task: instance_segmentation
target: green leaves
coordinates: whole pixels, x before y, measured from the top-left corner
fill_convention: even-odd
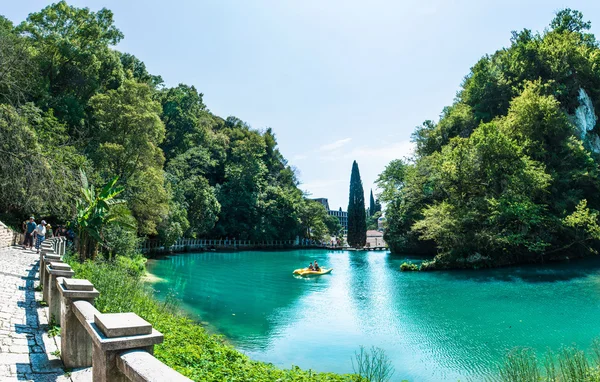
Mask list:
[[[118,177],[115,177],[103,187],[100,193],[96,193],[93,185],[89,186],[85,172],[80,170],[82,182],[82,194],[83,198],[78,200],[77,205],[77,212],[75,224],[78,234],[78,251],[83,260],[95,256],[98,250],[99,245],[110,249],[110,244],[104,239],[104,232],[107,226],[115,224],[125,229],[135,232],[137,227],[131,220],[131,212],[126,208],[115,208],[126,203],[124,200],[114,198],[124,191],[123,187],[117,185]]]
[[[600,72],[596,71],[600,49],[594,37],[583,32],[590,28],[579,12],[566,9],[558,13],[549,30],[540,35],[527,30],[513,33],[510,46],[482,59],[473,66],[454,105],[445,108],[439,123],[428,121],[412,135],[418,149],[414,163],[393,161],[378,178],[382,199],[387,205],[386,215],[388,227],[385,238],[394,250],[426,249],[436,256],[433,265],[466,266],[465,259],[479,254],[497,264],[531,261],[581,245],[585,251],[594,251],[586,242],[600,239],[597,224],[600,184],[597,149],[598,135],[589,125],[594,118],[587,118],[585,131],[576,130],[574,124],[580,117],[573,115],[582,101],[580,94],[590,95],[585,107],[588,113],[600,106]]]
[[[355,247],[363,247],[366,242],[366,216],[364,196],[364,192],[357,162],[353,161],[350,183],[350,188],[348,212],[348,229],[347,240],[349,245]]]

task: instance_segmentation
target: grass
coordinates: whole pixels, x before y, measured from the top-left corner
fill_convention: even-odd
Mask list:
[[[545,354],[544,359],[540,361],[532,349],[524,348],[515,349],[509,352],[500,368],[500,380],[504,382],[600,382],[600,340],[595,340],[592,344],[589,354],[573,346],[569,347],[564,347],[556,353],[549,351]]]
[[[78,263],[74,258],[66,258],[75,271],[75,277],[89,279],[100,292],[95,304],[97,309],[102,312],[134,312],[152,324],[155,329],[163,333],[165,341],[155,347],[155,356],[169,366],[186,376],[196,381],[251,381],[255,382],[270,381],[313,381],[317,382],[356,381],[365,381],[366,379],[356,375],[343,375],[332,373],[319,373],[294,367],[290,369],[280,369],[270,364],[252,360],[226,343],[222,337],[207,333],[203,327],[181,314],[171,298],[165,302],[159,302],[141,279],[140,269],[135,261],[95,262]]]

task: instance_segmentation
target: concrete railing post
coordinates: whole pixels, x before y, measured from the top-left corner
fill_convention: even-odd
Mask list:
[[[57,253],[53,250],[51,246],[47,245],[45,245],[45,242],[43,242],[40,251],[39,256],[40,254],[39,265],[39,272],[40,282],[43,286],[43,269],[44,265],[43,264],[43,260],[44,256],[48,254],[52,254],[56,255]]]
[[[46,253],[42,258],[40,265],[40,282],[43,288],[43,301],[48,302],[49,297],[48,293],[50,288],[48,284],[48,274],[47,267],[50,263],[54,262],[63,263],[59,255],[52,253]]]
[[[96,314],[93,323],[89,322],[91,328],[90,333],[93,343],[93,365],[92,370],[94,382],[124,382],[130,380],[117,368],[117,359],[122,351],[132,349],[142,349],[153,355],[153,346],[162,342],[164,338],[162,334],[152,328],[150,324],[134,313],[113,313],[111,314]]]
[[[74,274],[74,273],[69,265],[64,263],[51,262],[46,266],[47,274],[46,273],[47,281],[45,287],[47,286],[48,290],[46,301],[49,307],[49,314],[50,320],[54,319],[54,321],[57,325],[61,325],[61,300],[57,285],[57,277],[71,278]],[[43,290],[46,292],[46,289]]]
[[[92,340],[81,321],[76,316],[74,303],[77,301],[86,301],[93,305],[95,298],[99,296],[99,292],[94,287],[88,280],[70,279],[59,277],[57,280],[57,287],[61,297],[61,320],[61,357],[66,368],[76,368],[92,366]]]

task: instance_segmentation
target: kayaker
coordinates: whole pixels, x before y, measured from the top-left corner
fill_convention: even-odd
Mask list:
[[[314,269],[312,262],[310,264],[309,262],[308,270],[313,271]]]
[[[316,260],[314,262],[314,271],[319,271],[321,270]]]

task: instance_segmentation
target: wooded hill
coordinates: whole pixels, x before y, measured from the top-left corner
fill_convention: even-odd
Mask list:
[[[524,30],[512,33],[510,46],[483,57],[474,65],[465,79],[453,105],[445,107],[438,122],[426,121],[412,134],[417,150],[413,159],[392,161],[380,176],[381,200],[387,204],[386,215],[388,226],[385,238],[395,252],[422,252],[435,257],[423,267],[477,267],[546,260],[553,257],[578,256],[597,252],[600,236],[598,217],[600,202],[598,165],[600,142],[596,113],[600,108],[600,50],[598,42],[589,32],[590,24],[579,11],[566,9],[557,13],[547,29],[540,33]]]
[[[51,217],[58,221],[70,221],[75,214],[75,200],[80,197],[80,169],[84,170],[92,185],[102,186],[118,175],[118,185],[125,187],[122,196],[126,201],[121,215],[131,214],[139,235],[159,237],[168,242],[181,237],[224,237],[255,240],[288,240],[300,236],[320,239],[326,232],[338,229],[339,225],[320,204],[306,199],[299,188],[296,174],[278,149],[274,132],[269,128],[259,132],[236,117],[222,118],[213,114],[203,102],[203,95],[193,86],[182,84],[175,87],[165,87],[160,76],[149,73],[142,61],[130,54],[117,51],[112,47],[124,37],[115,24],[111,10],[103,9],[97,12],[73,7],[62,1],[31,15],[18,26],[0,16],[0,199],[0,213],[3,220],[17,224],[31,214]],[[120,238],[121,252],[130,250],[135,237],[123,237],[127,232],[103,232],[106,237]],[[121,230],[117,225],[105,229]]]

